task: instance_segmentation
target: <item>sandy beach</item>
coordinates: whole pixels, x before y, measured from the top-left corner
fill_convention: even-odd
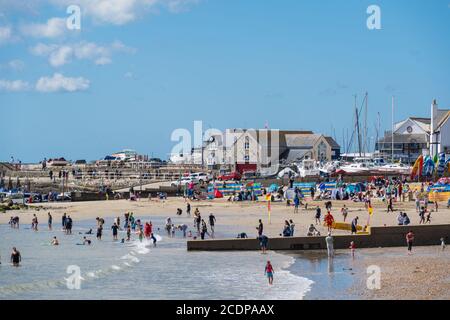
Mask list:
[[[351,262],[352,271],[347,271],[347,284],[338,290],[348,290],[349,297],[357,299],[450,299],[450,274],[448,270],[450,255],[449,250],[442,252],[438,246],[414,248],[414,255],[408,256],[405,248],[358,249],[356,259]],[[7,224],[11,215],[20,215],[22,225],[31,223],[32,214],[38,215],[41,230],[46,230],[47,213],[52,212],[55,226],[60,224],[61,214],[66,213],[72,217],[76,226],[78,221],[90,224],[95,227],[95,217],[107,218],[122,217],[125,212],[133,212],[136,217],[148,217],[162,222],[168,216],[177,224],[176,208],[183,209],[182,217],[186,222],[186,201],[182,198],[170,198],[164,201],[142,199],[138,201],[119,200],[84,202],[50,203],[34,204],[27,210],[15,210],[0,214],[0,224]],[[308,202],[308,210],[303,209],[298,213],[294,213],[293,207],[287,207],[285,203],[272,203],[271,224],[268,223],[267,202],[229,202],[223,199],[216,199],[211,201],[191,202],[192,212],[198,207],[203,217],[213,213],[217,219],[217,230],[222,226],[233,226],[233,230],[246,233],[251,237],[256,237],[256,228],[259,218],[263,220],[265,232],[269,237],[276,237],[280,235],[285,220],[292,219],[295,223],[296,235],[304,236],[309,225],[314,222],[315,207],[320,206],[324,211],[324,203],[320,201]],[[414,202],[401,202],[394,205],[395,213],[387,213],[385,204],[375,199],[373,203],[374,211],[371,221],[371,226],[396,225],[398,212],[402,210],[407,212],[413,225],[419,224],[419,217],[415,210]],[[363,204],[346,201],[333,201],[332,213],[337,221],[343,220],[340,210],[344,204],[349,208],[348,221],[359,215],[361,224],[365,224],[368,218],[368,214]],[[367,278],[366,268],[371,265],[381,266],[381,290],[368,290],[365,283]],[[445,203],[440,203],[438,212],[432,212],[432,224],[450,223],[450,210],[446,208]],[[348,265],[349,252],[342,250],[340,252],[344,265]],[[310,298],[333,298],[314,293]],[[324,226],[316,226],[323,235],[327,232]],[[333,234],[345,234],[349,232],[336,230]],[[309,253],[299,253],[308,260]],[[339,273],[335,277],[342,277]],[[305,271],[300,269],[300,274]],[[324,270],[326,276],[326,266]]]
[[[440,246],[432,247],[418,247],[413,249],[413,254],[409,256],[404,248],[374,249],[364,249],[354,261],[355,271],[357,274],[355,284],[350,288],[349,293],[360,299],[421,300],[450,299],[450,274],[448,267],[450,264],[450,252],[447,246],[446,250],[442,251]],[[381,286],[379,290],[371,290],[367,289],[366,281],[368,276],[365,272],[369,266],[379,266],[381,273]]]
[[[268,216],[267,203],[263,201],[257,202],[229,202],[224,199],[215,199],[215,200],[191,202],[191,215],[197,207],[204,218],[212,212],[217,218],[217,224],[241,226],[243,232],[247,232],[249,236],[256,235],[256,228],[259,218],[263,220],[266,235],[274,237],[280,235],[285,220],[293,219],[295,225],[296,235],[306,235],[307,227],[315,221],[314,217],[316,205],[322,209],[322,220],[325,214],[324,201],[308,201],[308,211],[303,208],[298,213],[294,213],[294,208],[286,206],[285,202],[271,202],[271,224],[268,223]],[[74,224],[78,220],[94,219],[98,217],[123,217],[124,212],[133,212],[135,216],[151,216],[176,218],[176,211],[178,207],[184,211],[182,216],[186,217],[186,201],[182,198],[169,198],[163,201],[143,199],[139,201],[117,200],[104,201],[52,203],[32,204],[28,210],[15,210],[0,214],[0,224],[8,223],[10,216],[19,215],[21,223],[30,224],[32,217],[36,213],[41,225],[46,224],[48,211],[52,213],[55,223],[59,223],[62,214],[66,213],[74,219]],[[420,216],[416,212],[414,202],[399,202],[394,204],[395,213],[386,213],[386,206],[382,201],[373,200],[374,213],[370,220],[370,226],[396,225],[398,212],[403,211],[407,213],[411,220],[411,225],[418,225]],[[357,203],[349,201],[333,201],[332,213],[336,221],[343,222],[340,210],[344,204],[350,209],[346,221],[349,222],[358,215],[360,225],[366,225],[369,217],[363,203]],[[450,223],[450,209],[446,209],[446,203],[439,203],[439,211],[432,213],[432,224],[443,224]],[[322,226],[316,226],[323,235],[327,229]],[[334,234],[346,234],[349,232],[336,230]]]

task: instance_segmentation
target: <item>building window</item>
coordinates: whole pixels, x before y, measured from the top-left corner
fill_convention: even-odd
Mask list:
[[[246,135],[245,140],[244,146],[245,150],[249,150],[250,148],[250,143],[248,135],[247,137]]]

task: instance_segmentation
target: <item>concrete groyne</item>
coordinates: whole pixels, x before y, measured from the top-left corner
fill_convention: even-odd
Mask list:
[[[351,241],[354,241],[357,248],[397,247],[406,246],[405,236],[411,229],[415,235],[414,245],[419,246],[440,245],[440,238],[444,238],[446,243],[449,243],[450,237],[450,223],[443,225],[426,225],[404,226],[376,227],[370,227],[369,234],[351,235],[334,235],[334,245],[335,249],[344,249],[348,248]],[[187,242],[187,251],[222,251],[253,250],[260,250],[259,241],[255,238],[251,239],[223,239],[193,240]],[[268,246],[270,250],[311,250],[326,249],[325,236],[318,236],[314,237],[284,237],[270,238]]]

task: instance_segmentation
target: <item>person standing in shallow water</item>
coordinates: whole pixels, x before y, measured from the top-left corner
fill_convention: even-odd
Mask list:
[[[326,238],[325,238],[327,249],[328,256],[329,258],[333,258],[334,254],[334,246],[333,242],[334,242],[333,238],[330,232],[329,232]]]
[[[65,212],[62,216],[62,227],[64,231],[66,228],[66,221],[67,217]]]
[[[268,279],[269,285],[272,285],[273,283],[273,279],[274,271],[273,266],[272,266],[270,261],[267,261],[267,263],[265,269],[265,275],[266,275]]]
[[[16,267],[20,266],[21,259],[21,255],[19,251],[15,248],[17,247],[13,247],[13,249],[11,255],[11,261],[12,265]]]
[[[97,230],[97,239],[100,240],[101,240],[102,236],[103,227],[102,225],[98,225]]]
[[[113,233],[113,240],[118,240],[118,233],[119,225],[118,227],[117,223],[114,223],[111,228]]]

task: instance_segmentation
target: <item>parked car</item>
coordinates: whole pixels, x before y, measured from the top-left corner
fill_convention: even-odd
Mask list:
[[[218,180],[221,181],[228,181],[233,180],[238,181],[242,179],[242,177],[240,173],[235,171],[236,172],[234,172],[223,174],[217,177]]]
[[[192,180],[195,183],[199,183],[206,182],[212,179],[211,178],[207,173],[201,172],[197,172],[199,173],[193,173],[189,176]]]
[[[177,180],[171,182],[171,186],[176,187],[182,187],[192,182],[196,183],[195,182],[190,176],[186,177],[182,177],[181,179]]]
[[[57,195],[56,200],[59,201],[71,201],[71,193],[69,192],[65,192],[64,194],[60,193]]]

